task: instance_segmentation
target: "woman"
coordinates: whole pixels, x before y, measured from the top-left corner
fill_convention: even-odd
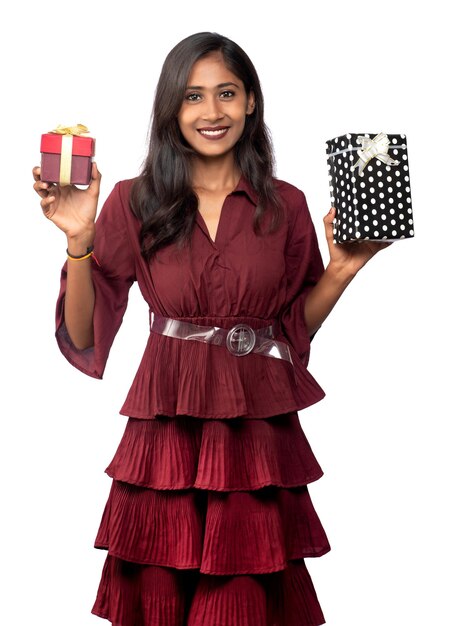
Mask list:
[[[148,154],[141,176],[117,184],[104,204],[95,225],[101,175],[94,163],[91,184],[84,190],[41,183],[39,167],[32,171],[44,214],[66,234],[68,259],[63,269],[57,311],[57,341],[66,358],[85,373],[101,379],[113,340],[123,319],[130,285],[136,280],[150,309],[150,335],[142,361],[120,413],[129,417],[121,443],[106,472],[114,479],[94,547],[108,550],[93,612],[119,626],[311,626],[325,621],[303,558],[323,555],[331,548],[310,499],[307,484],[323,475],[299,424],[297,411],[320,400],[325,395],[307,369],[311,340],[353,277],[385,243],[334,245],[332,238],[333,209],[323,218],[330,257],[325,270],[304,193],[273,176],[273,153],[263,118],[263,97],[255,68],[239,45],[215,33],[197,33],[180,42],[165,59],[156,93]]]

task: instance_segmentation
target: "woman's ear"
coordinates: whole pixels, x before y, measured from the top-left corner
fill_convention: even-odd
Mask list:
[[[247,115],[251,115],[253,112],[255,108],[255,101],[254,92],[252,91],[251,90],[248,96],[248,100],[247,104],[246,113]]]

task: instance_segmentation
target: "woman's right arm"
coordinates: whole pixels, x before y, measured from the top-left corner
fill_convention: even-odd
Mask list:
[[[95,295],[91,273],[91,257],[83,260],[67,260],[67,283],[64,306],[65,325],[70,338],[75,347],[80,350],[93,346],[94,342],[93,331],[93,314]],[[88,246],[93,244],[93,235],[89,234],[82,237],[72,238],[67,237],[67,248],[70,254],[76,256],[85,255]]]
[[[87,248],[93,244],[95,233],[95,224],[101,175],[93,162],[91,183],[87,189],[79,189],[73,186],[62,187],[40,181],[40,167],[33,168],[34,188],[41,198],[41,207],[45,216],[67,235],[67,250],[73,256],[85,255]],[[80,350],[93,346],[94,342],[93,331],[93,315],[95,296],[91,273],[91,257],[83,260],[67,260],[67,283],[64,310],[66,328],[70,338],[76,348]]]

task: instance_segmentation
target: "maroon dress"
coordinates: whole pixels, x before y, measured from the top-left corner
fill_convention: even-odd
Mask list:
[[[138,238],[140,225],[128,206],[132,179],[118,183],[103,206],[97,222],[92,272],[96,297],[94,315],[95,347],[78,351],[71,342],[64,324],[63,306],[67,274],[63,266],[56,318],[58,343],[65,357],[82,372],[101,379],[112,343],[126,311],[129,289],[136,280],[151,311],[164,316],[229,329],[242,321],[255,329],[274,324],[276,339],[289,345],[293,362],[253,353],[238,357],[222,346],[150,333],[142,360],[120,412],[129,419],[114,457],[105,471],[113,480],[94,546],[107,551],[93,612],[119,626],[314,626],[326,623],[304,559],[323,555],[330,550],[329,542],[311,501],[307,485],[323,474],[301,427],[297,411],[322,400],[324,393],[307,369],[311,340],[304,320],[304,299],[324,270],[315,231],[303,192],[283,181],[275,181],[287,211],[280,230],[260,237],[251,228],[258,195],[243,176],[235,190],[225,198],[214,242],[199,211],[190,247],[179,251],[174,243],[160,251],[149,264],[142,259]]]

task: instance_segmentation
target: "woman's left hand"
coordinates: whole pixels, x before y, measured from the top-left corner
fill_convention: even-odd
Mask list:
[[[333,222],[336,210],[333,206],[328,213],[323,219],[330,257],[330,263],[340,268],[345,272],[353,276],[379,251],[391,245],[394,242],[364,240],[358,241],[347,242],[339,244],[334,243],[333,236]]]

